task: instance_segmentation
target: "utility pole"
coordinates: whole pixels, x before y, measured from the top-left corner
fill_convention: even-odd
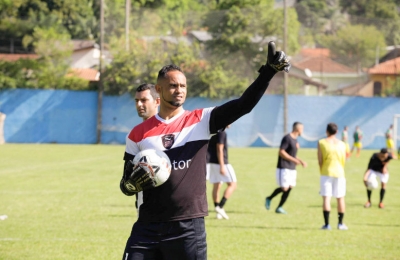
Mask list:
[[[125,29],[126,47],[126,51],[129,51],[130,48],[129,43],[129,28],[130,14],[130,10],[131,2],[130,0],[126,0],[125,3]]]
[[[97,139],[96,143],[99,144],[101,143],[101,139],[102,117],[102,111],[103,89],[103,64],[104,32],[104,0],[99,0],[100,2],[100,45],[99,66],[99,71],[100,75],[98,83],[98,97],[97,118],[97,132],[96,130]]]
[[[284,126],[284,134],[288,133],[287,125],[288,121],[288,73],[283,73],[284,77],[283,79],[284,87],[284,118],[283,122]],[[287,56],[287,5],[286,0],[283,0],[284,18],[284,25],[283,46],[283,50],[286,54]]]

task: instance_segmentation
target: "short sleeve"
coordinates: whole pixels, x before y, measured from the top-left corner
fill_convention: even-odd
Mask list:
[[[283,138],[280,145],[280,150],[286,150],[289,146],[289,142],[287,134],[284,138],[283,136]]]

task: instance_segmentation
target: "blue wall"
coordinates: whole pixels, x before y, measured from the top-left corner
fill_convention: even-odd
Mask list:
[[[4,127],[5,141],[12,143],[96,143],[97,96],[97,92],[89,92],[54,90],[30,90],[14,89],[0,92],[0,111],[7,115]],[[316,147],[317,140],[324,137],[326,125],[330,122],[336,122],[342,130],[344,125],[349,125],[350,136],[358,124],[364,132],[364,139],[363,143],[366,148],[378,149],[385,146],[384,134],[388,127],[393,121],[393,114],[400,114],[400,98],[390,98],[336,97],[330,96],[322,97],[312,96],[288,96],[288,130],[294,121],[301,121],[305,127],[305,131],[299,142],[302,147]],[[247,146],[278,146],[283,135],[283,97],[278,95],[269,95],[263,97],[254,110],[234,123],[228,132],[230,146],[242,147]],[[106,144],[115,143],[125,144],[125,137],[132,127],[141,122],[141,118],[137,116],[134,100],[128,94],[121,96],[104,96],[103,101],[102,130],[101,142]],[[188,110],[219,105],[228,100],[210,100],[202,98],[191,98],[186,101],[184,108]]]

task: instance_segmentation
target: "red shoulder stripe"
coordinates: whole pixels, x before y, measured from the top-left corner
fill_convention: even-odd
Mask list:
[[[143,122],[132,129],[128,136],[129,139],[137,143],[146,138],[156,136],[168,134],[172,133],[181,132],[185,128],[189,127],[196,124],[201,121],[203,109],[198,109],[193,111],[185,111],[181,116],[170,123],[167,123],[160,121],[155,117],[153,117]]]

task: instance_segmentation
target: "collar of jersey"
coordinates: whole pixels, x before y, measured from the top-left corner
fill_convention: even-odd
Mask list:
[[[156,119],[166,124],[169,124],[174,121],[182,115],[185,111],[184,109],[176,115],[170,119],[166,120],[162,118],[157,114],[155,115]]]

